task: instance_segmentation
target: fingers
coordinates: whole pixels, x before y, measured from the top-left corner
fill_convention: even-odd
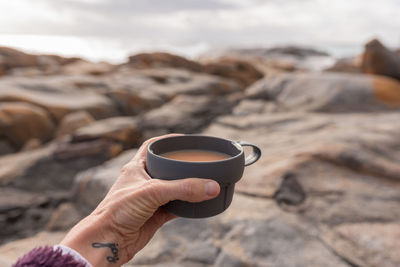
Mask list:
[[[175,136],[184,135],[182,134],[178,134],[172,133],[174,134],[169,134],[156,137],[149,139],[143,143],[131,161],[135,161],[142,164],[143,163],[145,162],[147,150],[149,145],[154,141],[168,137]]]
[[[191,202],[199,202],[207,200],[214,198],[219,195],[220,189],[219,184],[215,181],[207,179],[190,178],[186,179],[176,180],[170,181],[154,179],[150,181],[150,189],[152,193],[148,196],[157,201],[156,205],[160,206],[165,204],[173,200],[181,200]]]

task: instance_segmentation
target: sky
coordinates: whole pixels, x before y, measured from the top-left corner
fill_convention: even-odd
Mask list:
[[[318,48],[330,52],[336,56],[348,56],[361,51],[364,43],[372,38],[377,37],[386,45],[393,48],[400,47],[400,0],[369,1],[359,0],[170,0],[0,0],[0,45],[10,46],[37,53],[54,53],[66,56],[79,56],[96,61],[105,60],[113,62],[122,62],[131,54],[158,50],[176,53],[191,57],[197,56],[205,52],[230,48],[270,47],[280,45],[299,45]]]

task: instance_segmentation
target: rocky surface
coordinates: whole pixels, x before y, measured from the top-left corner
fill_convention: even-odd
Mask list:
[[[387,48],[377,39],[373,39],[365,45],[365,50],[362,56],[362,63],[361,68],[364,73],[384,75],[400,80],[400,56],[396,52],[392,51]]]
[[[270,101],[276,105],[278,111],[311,111],[330,112],[334,113],[339,112],[349,112],[382,111],[400,107],[400,83],[393,79],[377,76],[334,73],[325,73],[318,75],[307,73],[301,74],[284,74],[271,76],[259,81],[246,90],[246,97],[250,99],[262,99]]]
[[[4,102],[0,104],[0,128],[1,136],[7,140],[13,145],[18,148],[20,148],[31,139],[38,139],[42,141],[47,141],[52,137],[54,130],[54,124],[47,112],[41,108],[31,104],[18,102]]]
[[[262,148],[263,156],[257,163],[246,168],[243,178],[237,185],[232,205],[225,213],[202,220],[178,219],[165,225],[152,240],[127,266],[280,266],[361,266],[399,267],[400,231],[400,82],[389,73],[354,74],[354,68],[315,73],[298,67],[311,57],[327,57],[318,52],[290,47],[268,51],[255,51],[251,56],[260,56],[259,62],[242,51],[229,57],[198,62],[163,53],[143,54],[131,57],[128,63],[117,66],[76,62],[57,63],[57,75],[26,77],[31,64],[18,74],[8,75],[0,79],[0,156],[0,206],[0,265],[8,266],[25,252],[37,245],[57,243],[73,224],[96,207],[117,177],[123,165],[132,158],[141,142],[148,137],[171,132],[200,133],[253,142]],[[279,54],[284,56],[280,64],[289,56],[296,59],[295,64],[284,68],[266,62]],[[371,59],[369,63],[375,71],[383,66]]]

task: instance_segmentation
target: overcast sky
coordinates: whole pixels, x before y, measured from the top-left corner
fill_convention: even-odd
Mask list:
[[[363,43],[373,37],[379,37],[387,46],[400,47],[400,0],[371,1],[355,0],[171,0],[0,0],[0,45],[9,45],[35,52],[49,52],[67,55],[79,55],[95,60],[121,61],[129,54],[141,51],[164,50],[194,56],[206,50],[230,47],[255,47],[288,44],[308,45],[327,50],[339,55],[353,53],[362,47]]]

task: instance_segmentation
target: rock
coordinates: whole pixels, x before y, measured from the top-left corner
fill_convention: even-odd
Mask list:
[[[12,142],[15,147],[22,147],[30,138],[36,138],[42,141],[48,141],[52,136],[54,129],[54,124],[46,111],[39,107],[28,103],[10,102],[0,103],[0,132],[6,139]]]
[[[59,125],[56,134],[57,138],[58,137],[71,134],[76,130],[82,127],[89,125],[95,121],[94,119],[88,112],[84,111],[78,111],[66,115],[61,121]]]
[[[73,143],[67,142],[61,143],[53,153],[53,157],[58,161],[62,162],[63,161],[73,160],[77,158],[87,158],[85,157],[101,160],[102,158],[103,161],[114,157],[118,155],[123,149],[123,145],[109,140],[99,139],[97,140],[89,140],[91,141]]]
[[[101,166],[96,167],[83,171],[76,175],[74,183],[74,190],[75,202],[78,208],[83,212],[88,213],[92,211],[104,197],[109,190],[111,186],[119,175],[122,168],[135,154],[137,150],[128,150],[112,160],[106,162]]]
[[[376,76],[373,80],[374,93],[379,100],[384,103],[388,106],[394,107],[398,107],[400,103],[400,82],[394,79],[380,76]]]
[[[228,53],[237,54],[249,55],[254,56],[258,56],[260,57],[275,54],[291,55],[296,57],[319,56],[326,56],[330,55],[328,53],[311,48],[296,46],[281,46],[279,47],[265,48],[235,49],[229,50]]]
[[[13,68],[22,67],[36,67],[38,66],[38,62],[37,57],[12,48],[6,47],[0,47],[0,68],[4,70],[4,71],[8,71]]]
[[[23,52],[13,48],[7,47],[0,47],[0,76],[3,71],[3,75],[11,73],[14,75],[16,70],[23,70],[24,75],[26,75],[25,70],[29,70],[34,71],[36,76],[37,75],[44,73],[48,74],[53,74],[57,72],[61,66],[62,66],[79,61],[83,61],[80,59],[75,57],[71,58],[67,58],[55,55],[35,55]]]
[[[197,73],[193,73],[183,69],[155,69],[137,70],[132,75],[132,71],[126,73],[120,69],[118,73],[114,73],[112,76],[107,78],[107,82],[109,89],[106,90],[105,95],[112,99],[122,114],[127,115],[137,115],[156,108],[171,100],[176,96],[181,95],[224,95],[240,91],[238,84],[233,80],[221,78],[215,76]]]
[[[47,230],[52,231],[64,231],[68,230],[81,220],[83,217],[72,203],[63,203],[53,212],[49,221],[47,224]]]
[[[4,155],[9,154],[16,152],[15,148],[12,147],[8,142],[4,140],[0,140],[0,157]]]
[[[73,62],[63,67],[60,71],[61,74],[72,75],[89,75],[98,76],[103,75],[109,73],[115,69],[115,66],[111,64],[105,62],[95,63],[82,60],[78,60],[80,61]]]
[[[42,144],[42,143],[39,139],[35,138],[33,139],[29,139],[24,145],[21,149],[20,151],[28,151],[40,148],[40,147]]]
[[[42,193],[37,193],[29,192],[9,187],[0,188],[1,197],[0,198],[1,202],[0,207],[0,244],[20,238],[32,235],[43,229],[43,225],[45,225],[49,219],[51,211],[59,202],[64,201],[66,196],[61,194],[51,194],[45,195]]]
[[[188,249],[184,255],[183,259],[184,261],[195,262],[203,264],[213,264],[219,252],[218,248],[212,244],[205,242],[203,242],[199,244],[192,244]]]
[[[0,247],[0,263],[4,262],[8,263],[5,266],[10,266],[16,262],[18,258],[25,254],[36,247],[41,246],[51,245],[55,245],[59,243],[67,233],[63,232],[51,232],[53,233],[46,232],[42,232],[34,236],[9,243]]]
[[[348,58],[338,59],[334,65],[329,67],[330,68],[325,69],[325,71],[336,72],[357,73],[360,73],[361,71],[361,63],[357,56],[356,58]]]
[[[30,207],[39,206],[46,203],[48,200],[46,196],[40,194],[27,192],[22,191],[17,189],[1,187],[0,190],[1,194],[0,195],[1,202],[0,203],[0,213],[3,214],[7,212],[19,209],[26,209]]]
[[[170,132],[179,132],[190,133],[197,132],[211,121],[218,115],[229,112],[237,101],[234,97],[192,96],[186,96],[182,95],[174,98],[173,100],[159,108],[151,111],[145,114],[139,119],[138,126],[146,137],[152,136],[145,133],[148,132],[163,130]],[[208,108],[211,106],[215,108],[212,109]]]
[[[119,154],[123,149],[122,145],[114,142],[99,139],[91,141],[75,143],[72,144],[67,142],[51,143],[43,147],[29,151],[25,151],[0,158],[0,183],[3,185],[11,185],[17,188],[35,192],[50,192],[65,191],[71,188],[74,175],[83,170],[100,164]]]
[[[248,267],[252,265],[250,265],[237,258],[234,255],[228,254],[224,253],[220,253],[220,254],[216,260],[215,265],[215,266],[224,267]]]
[[[200,221],[180,218],[167,224],[157,232],[154,238],[134,259],[130,264],[151,264],[156,266],[161,263],[171,265],[185,263],[184,266],[188,266],[192,263],[201,263],[205,266],[267,266],[320,266],[347,266],[346,262],[341,262],[337,256],[324,246],[312,233],[317,229],[305,221],[298,221],[296,217],[282,212],[270,199],[257,198],[235,194],[230,208],[222,214],[211,218],[204,219]],[[169,248],[169,256],[156,256],[157,248],[163,250]]]
[[[157,52],[153,53],[143,53],[135,55],[129,57],[129,60],[127,64],[131,67],[142,69],[143,68],[158,68],[163,67],[176,68],[180,68],[185,69],[196,72],[201,72],[202,68],[201,64],[187,59],[180,56],[170,54],[168,53]]]
[[[400,80],[400,56],[394,52],[387,49],[378,39],[373,39],[366,44],[364,54],[363,53],[361,68],[364,73],[373,74],[377,74],[391,77]]]
[[[16,101],[27,102],[41,107],[51,114],[56,121],[60,121],[65,115],[72,112],[84,110],[91,114],[94,118],[98,119],[115,116],[117,112],[111,100],[104,96],[95,92],[79,90],[70,80],[65,80],[62,76],[54,77],[27,78],[17,77],[19,78],[12,77],[0,80],[0,101]]]
[[[246,61],[230,58],[222,58],[215,62],[210,62],[204,65],[204,70],[203,71],[210,74],[219,76],[231,79],[237,81],[241,88],[245,88],[250,85],[257,80],[263,77],[263,73],[258,70],[250,63]]]
[[[299,183],[294,175],[290,173],[287,173],[283,178],[280,186],[277,190],[274,195],[274,199],[278,202],[278,204],[297,205],[301,204],[305,200],[306,196],[305,192],[300,183]]]
[[[292,110],[301,111],[312,111],[336,113],[341,112],[362,112],[383,111],[400,107],[400,83],[392,79],[376,76],[343,74],[337,73],[325,73],[317,75],[308,73],[306,74],[283,74],[271,76],[257,82],[246,91],[246,97],[250,99],[263,99],[269,101],[273,101],[277,106],[277,111],[288,111]]]
[[[7,155],[0,158],[0,183],[2,186],[7,185],[12,182],[19,177],[28,169],[41,159],[51,155],[55,148],[55,144],[51,144],[41,148],[30,151],[28,151]]]
[[[263,100],[249,100],[245,99],[241,101],[240,101],[238,105],[234,107],[232,113],[237,116],[245,116],[256,113],[267,113],[272,112],[270,113],[277,111],[277,106],[272,102],[266,102]]]
[[[87,126],[82,127],[73,133],[72,138],[72,143],[74,143],[100,139],[112,141],[122,145],[125,149],[130,148],[136,145],[140,142],[140,134],[137,128],[137,123],[135,117],[115,117],[111,118],[97,121]]]
[[[168,85],[163,86],[159,86],[151,88],[167,99],[171,99],[176,96],[181,95],[192,95],[221,96],[226,95],[240,91],[240,87],[233,81],[227,79],[223,79],[215,77],[208,75],[201,74],[194,76],[194,78],[188,81],[181,83],[172,83]]]
[[[231,49],[220,53],[219,57],[223,57],[236,58],[242,60],[249,61],[261,72],[268,75],[275,73],[298,71],[321,71],[333,65],[336,60],[327,53],[310,48],[291,46],[285,47],[262,48],[246,49]]]
[[[152,88],[158,84],[150,75],[154,72],[158,73],[158,70],[149,70],[150,74],[148,76],[147,72],[137,71],[134,72],[130,69],[123,69],[119,68],[119,71],[114,73],[106,78],[108,88],[105,92],[106,96],[113,100],[121,114],[128,115],[134,115],[145,112],[156,107],[160,106],[168,100],[162,98],[158,93],[153,91]]]
[[[342,242],[346,242],[344,244],[337,240],[331,238],[326,235],[324,237],[326,242],[333,246],[335,252],[352,263],[357,264],[361,264],[367,266],[385,266],[390,267],[398,266],[400,262],[400,259],[397,253],[395,253],[396,249],[400,246],[399,241],[400,230],[399,223],[370,223],[366,222],[364,223],[348,224],[340,225],[334,229],[337,238],[338,235],[343,237]],[[343,249],[347,247],[347,251]]]

